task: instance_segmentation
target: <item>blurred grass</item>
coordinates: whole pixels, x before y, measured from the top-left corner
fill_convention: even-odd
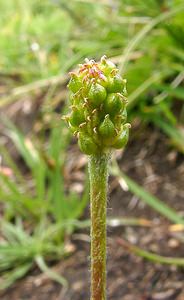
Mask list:
[[[43,94],[43,104],[40,112],[47,117],[48,110],[51,116],[50,128],[42,128],[37,137],[33,131],[27,136],[11,122],[6,120],[4,134],[12,140],[22,158],[24,167],[28,168],[29,178],[25,177],[24,172],[16,163],[0,138],[0,151],[4,163],[10,167],[15,177],[10,178],[0,173],[1,186],[0,191],[0,200],[3,206],[3,214],[1,226],[3,241],[0,245],[0,270],[2,274],[1,287],[5,288],[24,275],[36,263],[40,268],[57,281],[64,282],[51,272],[46,265],[44,260],[51,261],[63,256],[68,252],[64,250],[64,237],[74,230],[73,220],[78,219],[82,215],[88,199],[87,187],[82,197],[73,193],[65,194],[63,169],[70,137],[63,124],[56,122],[55,114],[61,113],[61,102],[53,103],[53,92],[58,84],[64,84],[67,80],[67,72],[73,68],[86,57],[98,59],[105,54],[115,61],[121,69],[128,81],[129,107],[129,118],[132,123],[136,117],[143,123],[148,124],[152,123],[166,134],[177,151],[184,152],[184,137],[183,133],[184,113],[184,90],[183,85],[184,75],[183,71],[184,59],[184,32],[183,28],[184,10],[183,0],[168,1],[148,0],[102,1],[88,0],[47,0],[43,1],[31,0],[9,0],[0,2],[0,94],[0,108],[6,109],[6,104],[20,100],[24,100],[27,95],[31,95],[39,89],[44,89],[51,86],[47,94]],[[162,203],[126,177],[132,192],[139,195],[145,201],[155,209],[174,222],[184,221],[174,211],[164,207]],[[175,110],[176,103],[179,109]]]
[[[71,221],[80,218],[88,201],[88,189],[87,184],[82,196],[70,191],[66,194],[64,186],[64,166],[68,144],[70,140],[70,135],[63,122],[57,123],[52,119],[53,128],[50,133],[48,143],[48,147],[43,150],[42,143],[25,137],[9,120],[5,120],[6,128],[6,133],[12,141],[22,157],[27,168],[29,176],[24,180],[25,175],[23,170],[17,168],[8,151],[2,145],[1,149],[4,155],[4,159],[12,168],[14,175],[9,177],[0,171],[0,182],[1,186],[0,195],[0,200],[3,205],[4,214],[0,224],[1,228],[2,241],[0,244],[0,271],[2,274],[0,290],[6,288],[17,279],[25,275],[32,266],[36,262],[41,270],[45,272],[51,278],[61,283],[66,282],[47,267],[44,261],[44,258],[55,260],[66,255],[69,251],[64,248],[64,242],[65,236],[71,234],[76,226]],[[26,223],[29,229],[26,229]]]

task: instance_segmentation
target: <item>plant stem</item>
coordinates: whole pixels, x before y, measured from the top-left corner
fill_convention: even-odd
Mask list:
[[[90,203],[91,225],[91,300],[106,300],[106,217],[107,195],[107,190],[108,166],[109,154],[97,155],[91,155],[89,161],[90,188]]]

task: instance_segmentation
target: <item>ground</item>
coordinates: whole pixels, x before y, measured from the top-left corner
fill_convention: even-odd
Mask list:
[[[110,194],[108,204],[108,215],[111,217],[134,217],[151,221],[151,226],[128,226],[108,227],[108,244],[107,285],[108,300],[184,300],[184,269],[173,266],[169,266],[153,263],[135,255],[129,251],[124,247],[124,240],[137,245],[142,248],[165,256],[182,257],[184,250],[182,231],[173,231],[168,220],[158,214],[129,192],[123,190],[116,178],[110,177]],[[148,190],[176,210],[182,215],[184,214],[184,190],[183,186],[184,166],[184,161],[183,156],[173,149],[166,137],[152,127],[150,127],[134,137],[123,154],[119,151],[117,154],[119,164],[124,171],[132,178],[142,185]],[[58,284],[48,279],[46,275],[40,273],[35,269],[25,278],[21,280],[0,295],[0,300],[85,300],[89,299],[90,280],[89,265],[89,234],[88,230],[81,230],[74,233],[70,242],[75,249],[72,255],[51,267],[62,275],[68,280],[69,288],[63,288]],[[76,151],[76,156],[82,155]],[[88,208],[86,214],[88,217]]]

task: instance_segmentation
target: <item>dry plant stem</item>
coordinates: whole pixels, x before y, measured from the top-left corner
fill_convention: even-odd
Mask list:
[[[98,155],[91,155],[89,159],[90,190],[90,202],[91,224],[91,300],[106,300],[106,217],[107,195],[108,164],[109,156],[110,155],[106,154]]]

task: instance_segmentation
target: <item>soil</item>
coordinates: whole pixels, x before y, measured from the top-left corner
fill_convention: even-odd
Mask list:
[[[135,217],[139,219],[146,219],[151,222],[152,226],[126,226],[108,227],[108,251],[107,276],[108,300],[184,300],[184,269],[169,265],[163,265],[149,261],[135,255],[122,245],[125,240],[142,248],[164,256],[182,257],[184,252],[183,235],[183,231],[179,227],[174,230],[168,220],[157,213],[128,191],[124,191],[116,178],[110,176],[110,194],[108,206],[108,215],[113,218],[128,217],[126,218]],[[175,209],[180,215],[184,215],[184,187],[183,183],[184,173],[184,157],[171,147],[166,137],[156,130],[150,127],[136,136],[129,144],[124,153],[117,151],[117,156],[119,164],[124,172],[150,192]],[[85,300],[89,299],[90,280],[89,265],[89,232],[86,230],[81,230],[73,234],[71,242],[75,249],[72,255],[54,266],[52,268],[66,278],[69,284],[69,288],[64,288],[60,285],[48,279],[46,275],[34,271],[25,278],[19,281],[0,295],[0,300]],[[76,151],[76,156],[82,156]]]

